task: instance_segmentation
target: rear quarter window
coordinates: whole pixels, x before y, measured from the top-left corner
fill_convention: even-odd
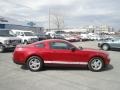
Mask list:
[[[41,43],[34,45],[39,48],[44,48],[45,46],[45,44],[44,43]]]

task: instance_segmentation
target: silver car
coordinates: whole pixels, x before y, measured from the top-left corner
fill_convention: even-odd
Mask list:
[[[117,49],[115,48],[120,49],[120,38],[115,38],[113,39],[101,41],[98,43],[98,47],[99,47],[104,50]]]

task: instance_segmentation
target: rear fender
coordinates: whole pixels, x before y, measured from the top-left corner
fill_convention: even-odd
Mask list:
[[[32,54],[30,55],[26,58],[25,63],[26,63],[29,58],[33,56],[36,56],[40,58],[40,60],[41,58],[44,64],[44,62],[43,58],[39,55],[35,54]]]

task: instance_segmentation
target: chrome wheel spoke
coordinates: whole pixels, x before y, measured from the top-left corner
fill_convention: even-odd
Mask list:
[[[97,59],[94,59],[91,64],[91,65],[94,70],[98,70],[102,68],[102,64],[101,60]]]
[[[35,58],[32,58],[29,63],[30,68],[34,70],[36,70],[40,68],[40,63],[39,59]]]

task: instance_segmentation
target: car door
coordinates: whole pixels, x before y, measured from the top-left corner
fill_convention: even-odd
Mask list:
[[[77,62],[80,62],[80,55],[82,58],[82,53],[80,53],[77,49],[77,48],[70,44],[65,42],[56,41],[54,42],[50,42],[49,47],[50,45],[50,50],[49,57],[50,61],[52,61],[56,63],[67,64],[73,64]],[[74,48],[77,50],[73,51],[69,48]]]
[[[119,39],[115,41],[115,48],[120,48],[120,39]]]
[[[120,48],[120,39],[114,39],[116,40],[112,40],[111,47],[114,48]]]

